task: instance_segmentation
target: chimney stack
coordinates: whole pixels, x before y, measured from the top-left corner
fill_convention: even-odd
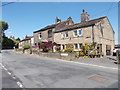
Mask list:
[[[86,11],[86,14],[84,8],[81,15],[81,22],[85,22],[89,20],[89,15]]]
[[[55,22],[56,24],[61,22],[61,19],[58,19],[58,17],[56,17]]]

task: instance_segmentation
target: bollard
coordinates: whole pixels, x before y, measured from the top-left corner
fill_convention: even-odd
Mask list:
[[[119,63],[120,65],[120,50],[117,50],[116,55],[118,65]]]

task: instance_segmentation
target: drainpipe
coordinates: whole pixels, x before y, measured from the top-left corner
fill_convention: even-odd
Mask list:
[[[94,44],[94,25],[92,25],[92,41]]]

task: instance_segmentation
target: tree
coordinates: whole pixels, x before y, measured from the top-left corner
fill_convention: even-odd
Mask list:
[[[2,44],[2,49],[13,49],[15,43],[14,42],[14,41],[6,37],[3,37]]]
[[[19,36],[16,40],[19,41],[20,41],[20,40]]]
[[[9,27],[7,22],[1,21],[0,22],[0,31],[2,35],[0,36],[5,36],[4,31],[8,29],[8,27]]]
[[[8,23],[3,21],[0,21],[0,29],[4,31],[8,29]]]

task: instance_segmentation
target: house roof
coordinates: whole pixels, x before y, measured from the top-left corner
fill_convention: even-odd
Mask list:
[[[21,40],[20,42],[28,40],[29,40],[34,36],[26,36],[25,39]]]
[[[79,28],[91,26],[96,24],[95,23],[99,22],[100,21],[105,18],[107,17],[105,16],[98,18],[91,20],[90,20],[86,22],[77,23],[75,24],[64,27],[61,29],[54,31],[56,33],[70,30]]]
[[[54,28],[58,25],[61,24],[68,22],[69,22],[67,19],[66,21],[62,21],[62,22],[50,25],[47,26],[39,30],[35,31],[34,32],[34,33],[46,30]]]

